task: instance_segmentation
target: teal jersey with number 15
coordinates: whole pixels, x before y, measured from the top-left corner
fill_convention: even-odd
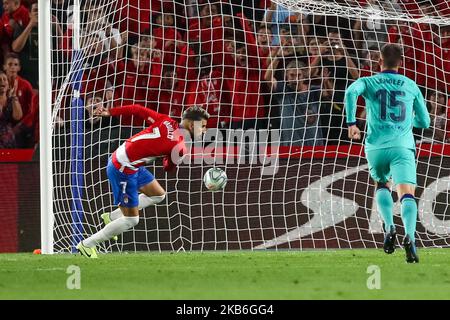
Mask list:
[[[362,95],[366,103],[366,111],[367,131],[365,145],[366,151],[394,147],[402,147],[415,150],[415,144],[412,129],[413,126],[417,128],[428,128],[430,124],[430,117],[425,104],[424,98],[420,90],[414,81],[394,71],[384,71],[373,76],[360,78],[347,88],[345,96],[345,104],[347,125],[356,124],[356,105],[358,96]]]

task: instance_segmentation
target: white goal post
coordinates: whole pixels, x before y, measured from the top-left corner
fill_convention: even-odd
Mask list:
[[[51,22],[51,0],[39,1],[39,19],[38,23],[40,27],[39,32],[39,80],[40,86],[39,99],[40,111],[39,109],[40,133],[39,141],[40,163],[40,182],[41,188],[40,192],[41,226],[41,250],[42,254],[54,254],[53,237],[54,215],[52,189],[53,191],[52,160],[52,98],[51,75]]]

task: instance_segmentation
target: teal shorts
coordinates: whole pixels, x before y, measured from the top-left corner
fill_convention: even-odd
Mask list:
[[[370,175],[376,182],[385,183],[392,177],[395,185],[402,184],[409,184],[416,185],[416,171],[415,150],[398,147],[391,148],[387,148],[367,151],[366,156],[368,163]]]

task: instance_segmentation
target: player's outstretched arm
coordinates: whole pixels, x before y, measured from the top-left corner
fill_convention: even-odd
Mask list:
[[[363,94],[366,88],[365,82],[363,79],[359,79],[347,88],[345,95],[344,103],[346,112],[346,120],[348,127],[348,136],[350,139],[361,140],[361,134],[359,129],[356,125],[356,118],[357,100],[359,96]]]
[[[345,93],[344,103],[346,114],[346,121],[348,126],[356,125],[356,117],[357,101],[358,97],[364,93],[366,88],[365,81],[362,77],[348,87]]]
[[[415,114],[415,116],[413,122],[413,126],[417,128],[428,128],[430,125],[430,118],[428,110],[427,110],[424,98],[419,88],[417,88],[417,94],[415,98],[413,106]]]
[[[124,105],[126,106],[115,107],[110,109],[103,107],[99,107],[96,111],[98,110],[99,116],[119,116],[123,115],[130,116],[135,116],[139,117],[145,121],[149,126],[158,120],[165,115],[160,114],[153,110],[139,105]],[[96,112],[93,113],[96,114]]]

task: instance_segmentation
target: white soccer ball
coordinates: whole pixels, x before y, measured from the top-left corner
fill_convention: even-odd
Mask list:
[[[226,186],[227,182],[227,177],[226,172],[219,168],[210,168],[205,174],[203,180],[205,185],[208,190],[212,191],[216,191],[221,190]]]

